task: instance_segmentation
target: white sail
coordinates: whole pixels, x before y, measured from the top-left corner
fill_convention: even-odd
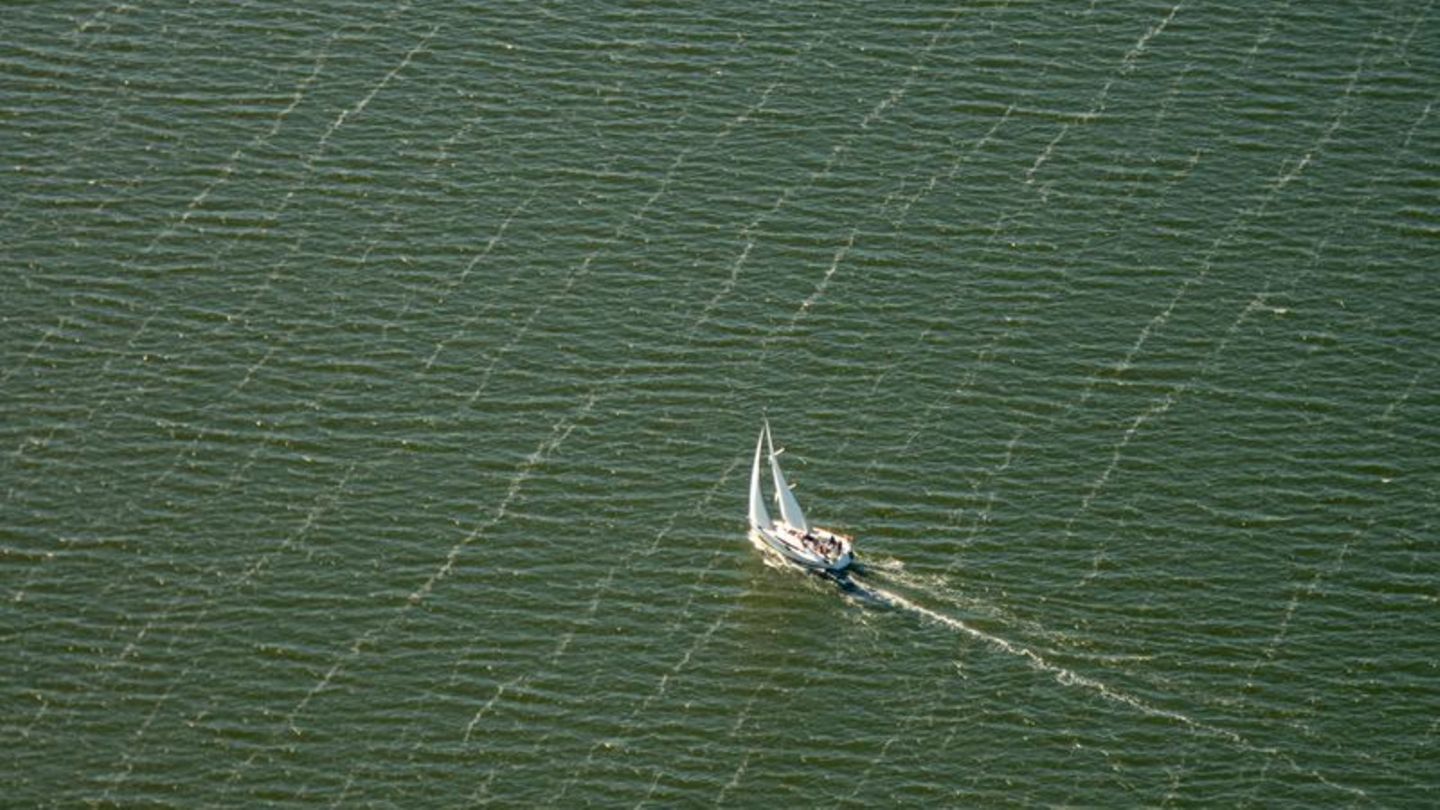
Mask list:
[[[761,436],[757,438],[757,445],[753,462],[750,486],[749,511],[749,521],[752,529],[769,528],[773,525],[767,509],[761,489],[761,458],[762,448],[765,432],[762,430]]]
[[[767,422],[764,433],[770,450],[769,456],[776,496],[783,520],[791,526],[803,533],[809,533],[809,527],[805,517],[798,503],[785,480],[778,463],[778,456],[774,450]]]

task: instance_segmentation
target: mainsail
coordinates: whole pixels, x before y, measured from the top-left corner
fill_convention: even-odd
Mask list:
[[[770,529],[772,525],[772,521],[767,510],[761,488],[761,462],[762,444],[766,433],[762,430],[761,436],[757,438],[757,445],[754,458],[750,485],[749,520],[752,530],[761,528]]]
[[[767,423],[764,431],[769,450],[769,457],[776,494],[783,521],[803,533],[809,533],[809,527],[803,512],[785,480],[778,463],[778,455],[774,449]],[[752,483],[752,497],[757,485]]]

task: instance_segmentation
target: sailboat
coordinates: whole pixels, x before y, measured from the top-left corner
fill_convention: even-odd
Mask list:
[[[780,452],[775,450],[767,421],[762,428],[756,447],[750,484],[748,520],[752,539],[790,562],[809,569],[832,573],[843,571],[853,562],[852,538],[830,530],[810,525],[793,493],[787,484],[778,462]],[[761,487],[762,456],[768,458],[776,502],[781,515],[779,519],[771,519]]]

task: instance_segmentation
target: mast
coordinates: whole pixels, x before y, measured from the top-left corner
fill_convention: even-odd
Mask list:
[[[786,482],[778,463],[778,454],[774,449],[767,420],[764,432],[769,451],[769,457],[774,485],[776,489],[776,495],[783,521],[803,533],[809,533],[809,527],[805,517],[798,503]]]
[[[752,469],[749,500],[749,521],[752,529],[770,528],[772,524],[761,489],[761,463],[762,445],[766,432],[762,430],[760,437],[758,437]]]

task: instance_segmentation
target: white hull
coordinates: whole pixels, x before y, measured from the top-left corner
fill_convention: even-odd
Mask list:
[[[750,533],[752,539],[765,548],[788,562],[809,569],[833,573],[844,571],[853,563],[853,551],[849,542],[837,536],[838,544],[837,550],[828,555],[822,554],[797,537],[790,531],[778,524],[771,529],[753,528]],[[811,536],[834,536],[824,529],[812,528]]]

